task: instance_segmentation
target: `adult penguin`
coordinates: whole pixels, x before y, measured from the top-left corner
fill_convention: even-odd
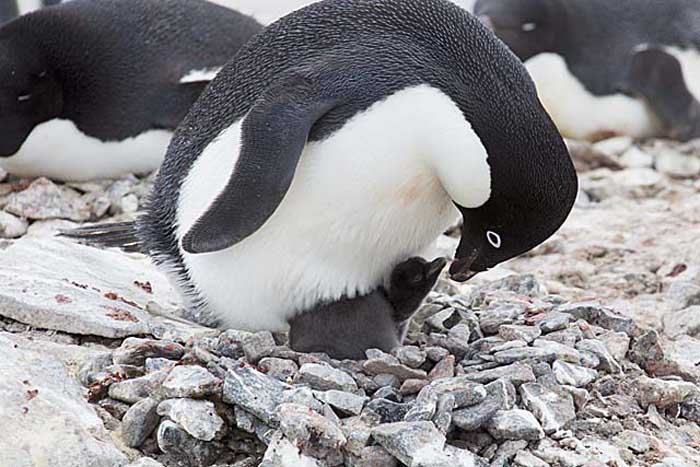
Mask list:
[[[666,136],[686,141],[700,135],[700,1],[696,0],[585,0],[478,0],[474,10],[525,63],[537,86],[544,105],[564,135],[576,138],[594,140],[616,135],[627,135],[635,137]]]
[[[134,234],[131,225],[100,226],[71,234],[105,244],[135,246],[150,255],[177,283],[191,309],[218,319],[221,325],[250,330],[284,328],[291,317],[314,306],[370,293],[387,281],[394,266],[426,249],[462,214],[465,227],[449,274],[460,282],[536,246],[553,234],[565,220],[577,195],[577,178],[564,142],[538,100],[533,83],[516,57],[473,16],[446,0],[324,0],[286,16],[252,39],[212,82],[177,131],[155,183],[152,199]]]
[[[250,37],[263,28],[256,21],[235,11],[201,0],[74,0],[67,3],[29,13],[4,25],[0,30],[0,167],[19,176],[46,176],[62,180],[81,180],[118,176],[128,172],[143,173],[156,169],[162,160],[174,130],[212,77],[211,72],[226,63]]]

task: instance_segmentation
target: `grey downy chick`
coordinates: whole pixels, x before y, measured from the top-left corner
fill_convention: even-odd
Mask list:
[[[311,353],[315,352],[324,353],[336,359],[352,359],[359,360],[365,358],[365,351],[374,348],[388,352],[401,345],[405,337],[408,324],[422,302],[433,287],[447,262],[443,257],[430,262],[418,257],[413,257],[396,266],[392,272],[388,290],[381,288],[369,294],[351,299],[345,298],[333,303],[322,304],[301,314],[290,320],[289,345],[294,351]]]

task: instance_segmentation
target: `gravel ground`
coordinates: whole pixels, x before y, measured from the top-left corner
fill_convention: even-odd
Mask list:
[[[640,142],[620,138],[593,145],[569,142],[581,174],[581,196],[569,220],[556,236],[536,250],[459,287],[444,278],[414,318],[406,345],[389,354],[369,349],[365,362],[335,361],[323,355],[301,355],[286,348],[286,335],[214,330],[177,318],[178,304],[167,281],[140,255],[93,249],[53,238],[55,230],[82,222],[134,219],[152,180],[129,177],[114,181],[61,185],[45,179],[21,180],[2,175],[0,189],[0,229],[4,286],[0,292],[0,352],[2,409],[6,416],[4,436],[0,436],[0,465],[32,466],[46,459],[53,465],[98,466],[488,466],[639,466],[672,467],[700,465],[700,257],[695,247],[700,216],[700,143]],[[439,244],[448,253],[456,240],[445,235]]]

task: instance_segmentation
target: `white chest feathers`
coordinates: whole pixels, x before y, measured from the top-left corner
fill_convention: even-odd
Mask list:
[[[570,71],[564,59],[559,55],[551,53],[542,53],[528,60],[525,64],[537,87],[539,98],[562,134],[567,137],[578,139],[596,140],[602,137],[617,135],[627,135],[635,137],[645,137],[654,135],[660,130],[659,123],[654,115],[643,101],[621,94],[601,96],[592,95]]]
[[[525,64],[537,86],[539,96],[543,104],[563,135],[572,138],[593,140],[612,135],[627,135],[639,138],[659,135],[662,128],[656,116],[644,101],[621,94],[598,96],[591,94],[569,70],[564,59],[560,55],[549,53],[542,53],[528,60]],[[682,50],[671,46],[664,49],[679,60],[687,86],[696,99],[700,99],[700,54],[695,50]]]
[[[458,216],[453,199],[463,205],[477,207],[486,202],[490,194],[490,172],[485,149],[455,104],[443,93],[426,85],[400,91],[350,119],[343,127],[325,140],[308,144],[303,153],[290,189],[275,213],[256,233],[233,247],[214,253],[195,255],[181,252],[190,277],[206,306],[228,326],[245,329],[282,329],[289,317],[322,301],[368,293],[384,282],[394,265],[425,250]],[[178,239],[182,238],[226,185],[237,159],[240,147],[242,120],[224,131],[202,152],[181,188],[178,206]]]
[[[18,152],[13,156],[6,158],[0,158],[0,167],[12,174],[25,177],[44,176],[63,181],[82,181],[103,178],[114,178],[127,173],[141,174],[150,172],[158,168],[163,159],[172,135],[171,131],[161,130],[150,130],[135,137],[119,141],[104,142],[81,132],[71,120],[55,119],[43,123],[34,128]]]

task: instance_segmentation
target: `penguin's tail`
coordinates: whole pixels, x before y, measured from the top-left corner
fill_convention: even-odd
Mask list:
[[[137,234],[136,222],[123,222],[119,223],[107,223],[73,229],[60,232],[58,236],[70,239],[86,245],[105,248],[118,248],[126,252],[142,252],[141,243]]]

